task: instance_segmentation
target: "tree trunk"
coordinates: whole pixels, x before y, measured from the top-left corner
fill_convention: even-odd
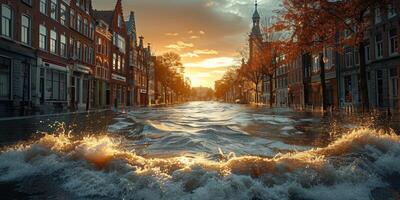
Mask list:
[[[362,110],[364,113],[369,112],[369,104],[368,91],[367,74],[366,69],[365,54],[365,50],[364,43],[365,42],[361,41],[358,46],[358,50],[360,57],[359,55],[360,61],[360,87],[359,87],[361,91],[360,92],[361,96]]]
[[[255,103],[258,104],[258,83],[256,83],[255,93],[256,91],[255,99]]]
[[[273,78],[273,75],[269,75],[269,80],[270,78],[269,83],[270,81],[269,85],[270,95],[270,100],[269,105],[270,103],[270,108],[274,107],[273,106],[273,80],[272,82]]]
[[[326,92],[325,72],[324,54],[322,53],[320,53],[320,71],[321,86],[322,94],[322,109],[324,113],[326,110],[327,101]]]

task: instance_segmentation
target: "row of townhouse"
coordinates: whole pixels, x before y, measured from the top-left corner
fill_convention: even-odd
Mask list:
[[[400,61],[400,56],[398,46],[399,39],[398,35],[400,30],[399,5],[395,4],[386,9],[377,8],[374,12],[374,14],[370,21],[370,25],[364,39],[365,47],[365,60],[367,64],[367,71],[368,93],[370,107],[382,110],[386,110],[389,108],[394,111],[400,111],[399,85]],[[349,111],[355,111],[361,107],[360,89],[360,56],[356,48],[344,47],[342,52],[336,52],[328,48],[324,51],[325,61],[326,104],[335,109],[341,109]],[[287,66],[288,68],[284,74],[288,80],[288,85],[283,85],[281,89],[287,88],[286,105],[291,105],[303,108],[307,107],[320,108],[322,105],[321,68],[319,55],[304,54],[291,64]],[[339,35],[342,37],[347,37],[346,32]]]
[[[121,0],[117,0],[114,10],[102,11],[92,10],[92,0],[0,0],[1,11],[0,46],[0,116],[9,116],[70,111],[139,105],[148,105],[148,89],[142,90],[148,87],[149,82],[145,80],[149,75],[152,64],[150,46],[143,47],[143,38],[141,37],[140,44],[136,44],[136,31],[133,11],[127,22],[125,22],[122,10]]]
[[[398,35],[400,28],[400,5],[398,1],[394,1],[387,9],[379,8],[374,10],[369,21],[369,28],[364,38],[365,50],[365,57],[367,65],[368,94],[370,107],[383,110],[391,109],[395,111],[400,111],[400,90],[399,86],[400,64],[400,52],[398,47],[399,39]],[[300,56],[291,63],[278,66],[274,69],[272,77],[264,76],[262,86],[263,103],[278,107],[284,107],[309,108],[318,109],[322,107],[321,64],[319,54],[305,54]],[[326,48],[323,53],[325,66],[325,93],[327,106],[333,109],[340,109],[352,111],[359,109],[361,105],[360,90],[360,56],[357,49],[349,47],[343,47],[343,51],[338,52],[330,48]],[[259,56],[258,50],[265,48],[269,48],[268,41],[265,41],[260,31],[260,17],[256,7],[253,17],[253,27],[249,39],[249,45],[250,49],[249,62]],[[348,37],[348,31],[338,35],[341,37]]]

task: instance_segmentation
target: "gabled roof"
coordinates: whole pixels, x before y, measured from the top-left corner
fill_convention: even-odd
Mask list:
[[[108,24],[110,27],[112,24],[113,17],[114,15],[114,11],[102,11],[94,10],[93,13],[95,19],[102,20]]]

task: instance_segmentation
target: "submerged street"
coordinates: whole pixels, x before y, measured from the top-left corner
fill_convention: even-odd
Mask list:
[[[323,195],[325,199],[397,199],[400,191],[399,179],[400,151],[399,123],[394,118],[391,122],[368,118],[333,116],[322,117],[305,113],[295,113],[288,110],[270,109],[214,102],[191,102],[171,107],[135,109],[131,111],[95,113],[86,115],[38,118],[13,122],[1,121],[0,186],[7,199],[29,198],[36,199],[46,198],[55,199],[252,199],[320,199]]]

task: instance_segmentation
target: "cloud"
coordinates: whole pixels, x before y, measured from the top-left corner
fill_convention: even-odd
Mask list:
[[[189,38],[191,39],[199,39],[201,37],[197,36],[194,35]]]
[[[178,36],[180,34],[178,33],[174,32],[176,33],[165,33],[166,36]]]
[[[240,64],[232,57],[215,57],[217,58],[212,58],[206,59],[200,62],[188,63],[184,64],[185,67],[190,68],[195,68],[193,67],[202,68],[207,68],[211,69],[214,68],[229,67],[234,66]]]
[[[201,49],[197,50],[192,51],[197,54],[208,55],[214,55],[218,54],[218,51],[214,50],[204,49],[199,50]]]
[[[186,43],[182,41],[178,41],[176,44],[172,44],[165,46],[166,48],[171,49],[180,50],[182,49],[194,47],[195,46],[191,43]]]
[[[184,58],[188,57],[191,58],[199,57],[199,55],[195,53],[191,52],[189,52],[179,55]]]
[[[191,52],[188,52],[180,55],[185,58],[185,57],[194,58],[200,57],[200,55],[217,55],[218,53],[219,52],[215,50],[203,49],[198,49]]]
[[[188,31],[188,34],[193,34],[193,32],[195,31],[192,30]]]
[[[202,35],[206,34],[205,33],[205,32],[201,30],[201,31],[198,32]]]

